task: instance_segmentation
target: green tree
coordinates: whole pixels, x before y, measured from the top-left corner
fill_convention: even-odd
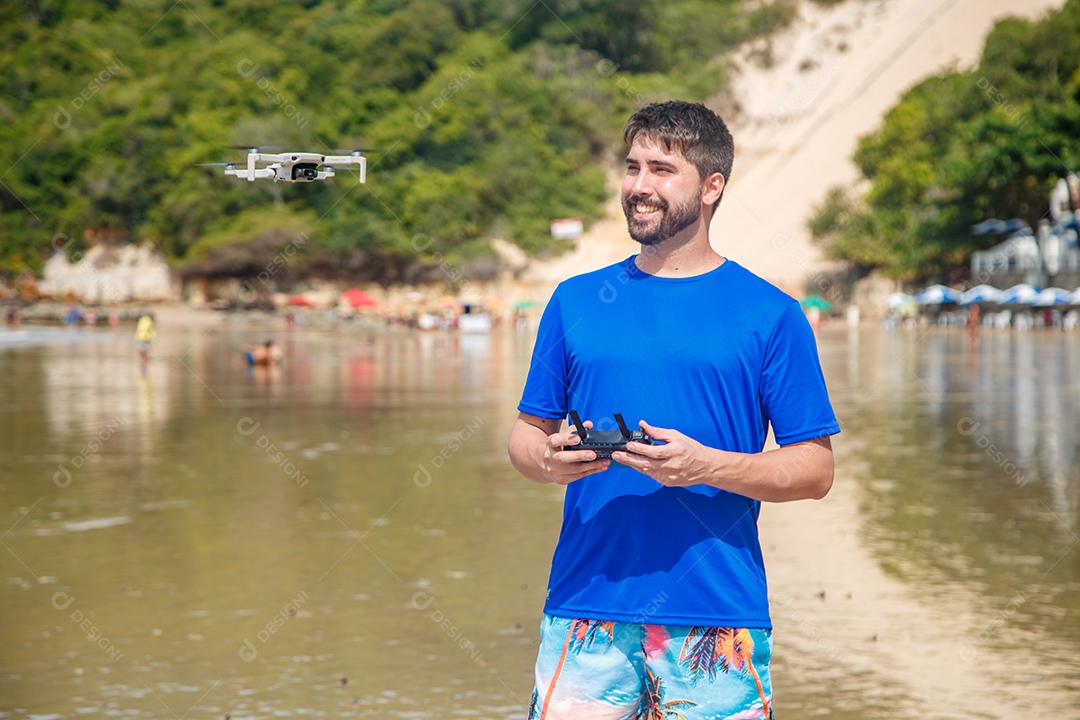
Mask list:
[[[886,115],[880,128],[862,139],[853,158],[869,189],[858,199],[839,191],[831,192],[807,223],[811,232],[831,256],[864,268],[879,268],[889,276],[915,281],[962,273],[972,252],[997,240],[970,236],[970,225],[988,217],[1021,217],[1034,227],[1047,213],[1049,191],[1058,178],[1080,165],[1080,0],[1068,0],[1064,7],[1035,21],[1004,19],[989,33],[978,65],[970,70],[953,69],[916,84]]]

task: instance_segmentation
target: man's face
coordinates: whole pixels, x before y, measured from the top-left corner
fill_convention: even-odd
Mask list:
[[[626,172],[622,182],[621,198],[630,236],[643,245],[655,245],[670,238],[699,220],[702,210],[702,182],[698,170],[674,147],[669,154],[658,142],[639,136],[634,140],[626,159]]]

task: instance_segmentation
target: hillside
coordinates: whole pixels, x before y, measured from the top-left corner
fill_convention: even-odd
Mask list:
[[[644,0],[630,4],[611,0],[434,0],[282,3],[275,0],[95,3],[59,1],[0,4],[0,184],[0,273],[37,272],[57,246],[78,252],[95,243],[153,242],[178,269],[197,267],[206,274],[254,275],[274,257],[280,244],[301,236],[311,239],[283,273],[340,273],[387,282],[419,278],[427,267],[457,267],[490,253],[490,239],[503,238],[534,255],[561,251],[548,234],[550,220],[561,216],[597,217],[606,194],[603,171],[623,117],[641,102],[672,95],[698,99],[726,83],[728,50],[783,27],[793,15],[794,0]],[[239,160],[250,145],[275,145],[317,151],[369,149],[369,183],[360,189],[346,178],[308,185],[246,184],[195,163]]]
[[[803,281],[829,264],[806,230],[806,220],[833,184],[854,182],[859,176],[852,159],[859,137],[873,130],[886,112],[913,83],[951,64],[971,64],[977,59],[986,36],[996,20],[1010,14],[1032,17],[1062,4],[1060,0],[873,0],[828,6],[806,2],[799,4],[798,19],[771,40],[773,65],[765,68],[752,58],[762,54],[761,42],[745,44],[736,55],[732,92],[742,113],[729,118],[737,147],[732,182],[712,225],[712,241],[716,250],[795,292]],[[538,285],[549,285],[567,276],[623,259],[639,247],[628,238],[616,204],[606,220],[593,225],[570,255],[531,266],[526,279]]]
[[[863,273],[873,270],[903,282],[953,282],[968,277],[973,253],[1002,241],[999,234],[972,236],[971,227],[989,218],[1017,218],[1035,230],[1050,217],[1049,193],[1059,180],[1080,167],[1080,0],[1067,0],[1063,6],[1034,20],[1011,18],[994,26],[976,63],[937,72],[908,89],[872,132],[862,137],[852,157],[860,176],[856,185],[832,187],[807,225],[826,253]]]

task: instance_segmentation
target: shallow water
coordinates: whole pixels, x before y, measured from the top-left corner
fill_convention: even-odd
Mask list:
[[[0,351],[0,710],[14,717],[524,717],[546,577],[560,517],[561,492],[520,479],[505,457],[505,441],[528,362],[532,333],[368,335],[301,331],[279,335],[287,361],[278,371],[249,374],[240,359],[242,345],[263,338],[253,331],[160,328],[153,361],[142,376],[128,333]],[[826,501],[765,506],[761,521],[776,624],[774,674],[778,718],[1080,717],[1080,529],[1080,336],[988,332],[975,344],[962,332],[826,328],[821,338],[822,358],[844,432],[836,438],[837,482]]]

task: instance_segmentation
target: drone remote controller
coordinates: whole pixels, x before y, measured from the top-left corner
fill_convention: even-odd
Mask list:
[[[614,417],[619,427],[619,430],[605,430],[589,429],[585,427],[576,410],[570,410],[570,416],[575,428],[575,432],[582,439],[578,445],[564,445],[562,450],[591,450],[595,452],[597,459],[610,459],[612,452],[618,450],[625,451],[627,442],[631,441],[651,445],[660,444],[651,438],[648,434],[641,430],[630,431],[620,413],[615,413]]]

